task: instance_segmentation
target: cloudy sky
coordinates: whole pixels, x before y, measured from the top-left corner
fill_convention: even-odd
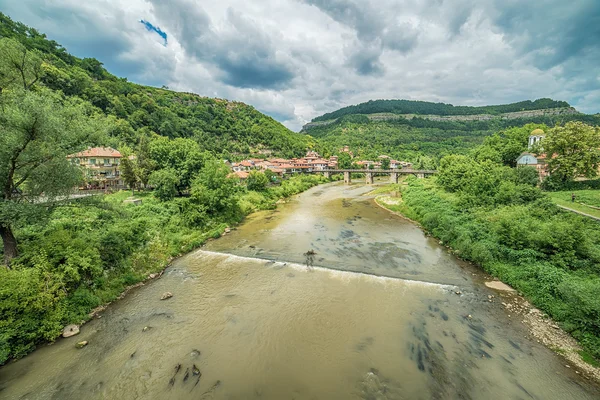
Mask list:
[[[296,130],[312,118],[344,106],[374,99],[412,99],[466,105],[496,104],[546,97],[567,101],[583,112],[600,113],[600,0],[218,0],[0,0],[0,11],[45,33],[79,57],[94,57],[102,61],[110,72],[135,82],[246,102]]]

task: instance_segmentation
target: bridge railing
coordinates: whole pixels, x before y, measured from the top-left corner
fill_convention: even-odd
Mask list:
[[[372,170],[368,169],[328,169],[326,170],[314,170],[309,172],[316,173],[322,172],[337,173],[342,173],[346,172],[355,173],[374,173],[389,174],[393,173],[402,174],[424,174],[428,175],[437,173],[437,170],[424,170],[402,169],[381,170],[375,169]]]

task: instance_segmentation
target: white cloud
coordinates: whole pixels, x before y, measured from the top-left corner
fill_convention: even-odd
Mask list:
[[[545,97],[568,101],[585,112],[600,112],[600,81],[597,66],[600,59],[599,23],[600,7],[595,0],[583,0],[566,8],[559,0],[545,4],[492,0],[331,0],[223,0],[219,2],[191,0],[105,0],[90,2],[75,0],[24,0],[17,2],[0,0],[0,8],[11,17],[46,33],[77,56],[98,58],[114,73],[136,82],[195,92],[202,95],[244,101],[273,116],[295,130],[314,117],[347,105],[378,98],[403,98],[471,105],[493,104]],[[146,31],[139,19],[147,20],[168,34],[168,46],[155,33]]]

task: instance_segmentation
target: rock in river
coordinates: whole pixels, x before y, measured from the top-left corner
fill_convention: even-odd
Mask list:
[[[66,338],[79,334],[80,331],[78,326],[73,324],[74,325],[69,325],[64,328],[63,331],[62,336]]]
[[[80,349],[88,345],[89,342],[87,341],[81,341],[76,344],[76,348]]]
[[[166,292],[161,296],[161,300],[165,300],[170,298],[174,296],[173,295],[171,292]]]

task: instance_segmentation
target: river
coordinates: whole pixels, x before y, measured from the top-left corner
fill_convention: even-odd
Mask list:
[[[415,225],[374,205],[369,186],[334,183],[313,188],[274,210],[254,214],[234,231],[177,260],[161,278],[134,290],[102,312],[102,317],[84,325],[79,335],[42,347],[23,359],[0,369],[0,398],[5,399],[599,399],[600,389],[567,367],[563,359],[531,338],[517,315],[511,316],[500,303],[503,295],[484,286],[481,271],[453,257]],[[90,343],[76,350],[75,343],[86,339]],[[166,290],[174,296],[161,302],[160,298]],[[312,249],[315,256],[304,255]]]

